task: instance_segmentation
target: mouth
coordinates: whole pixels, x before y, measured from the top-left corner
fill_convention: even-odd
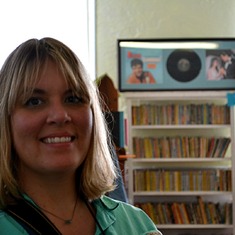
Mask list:
[[[66,136],[67,137],[50,137],[41,139],[42,142],[47,144],[56,143],[54,144],[61,143],[69,143],[71,142],[76,138],[71,136],[70,137]]]

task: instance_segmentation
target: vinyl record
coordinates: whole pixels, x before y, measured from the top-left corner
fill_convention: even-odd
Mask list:
[[[201,61],[199,56],[193,50],[181,49],[177,49],[172,52],[169,56],[167,60],[167,70],[171,77],[176,80],[180,82],[188,82],[194,80],[198,75],[201,69]]]

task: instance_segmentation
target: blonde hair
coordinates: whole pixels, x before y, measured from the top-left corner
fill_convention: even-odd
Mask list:
[[[18,197],[20,190],[17,177],[17,155],[13,147],[11,130],[10,117],[19,96],[26,96],[29,92],[28,87],[33,88],[37,80],[40,71],[44,68],[45,64],[49,59],[55,62],[63,74],[66,80],[73,91],[82,95],[85,100],[90,103],[91,108],[93,115],[93,135],[91,139],[90,147],[85,160],[78,171],[77,188],[86,198],[91,199],[97,198],[114,188],[114,181],[116,176],[115,169],[112,158],[111,143],[104,116],[101,109],[100,98],[97,88],[94,83],[89,77],[83,65],[74,53],[68,47],[58,40],[51,38],[44,38],[42,39],[31,39],[18,46],[8,57],[2,67],[0,74],[0,167],[0,208],[3,208],[8,202],[8,194]]]

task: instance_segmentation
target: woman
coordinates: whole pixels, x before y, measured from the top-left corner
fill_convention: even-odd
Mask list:
[[[82,235],[115,234],[134,234],[161,234],[146,214],[141,210],[124,203],[109,198],[103,195],[115,188],[113,184],[116,175],[112,159],[106,125],[101,111],[97,89],[88,77],[82,64],[72,51],[64,44],[52,38],[44,38],[40,40],[32,39],[24,42],[11,53],[3,65],[0,75],[0,163],[0,208],[0,227],[1,235],[16,234],[78,234]]]
[[[210,67],[208,68],[207,75],[207,80],[213,80],[211,81],[219,80],[223,79],[223,77],[225,74],[225,70],[221,67],[219,59],[216,57],[215,57],[211,59]]]

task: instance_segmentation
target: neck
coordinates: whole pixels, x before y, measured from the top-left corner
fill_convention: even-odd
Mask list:
[[[23,175],[20,178],[20,184],[22,191],[31,197],[37,204],[46,206],[47,204],[53,206],[53,205],[57,206],[62,204],[66,207],[74,203],[77,197],[77,190],[75,184],[75,176],[66,176],[62,175],[52,176],[44,176],[40,175],[39,177],[34,175],[27,176]]]
[[[71,213],[71,216],[66,218],[64,217],[62,217],[58,215],[46,208],[44,208],[39,205],[38,206],[41,210],[42,211],[47,214],[54,217],[54,218],[58,219],[64,223],[66,225],[72,224],[74,217],[77,206],[78,200],[78,198],[77,198],[74,203],[73,209]]]
[[[56,223],[67,225],[72,224],[73,220],[74,222],[74,217],[76,209],[77,208],[81,207],[82,201],[80,197],[77,194],[75,190],[72,190],[68,191],[65,187],[63,191],[56,188],[56,191],[50,190],[47,191],[43,189],[43,190],[39,192],[38,190],[31,190],[28,192],[26,191],[27,194],[34,202],[39,208],[53,223],[58,224]]]

